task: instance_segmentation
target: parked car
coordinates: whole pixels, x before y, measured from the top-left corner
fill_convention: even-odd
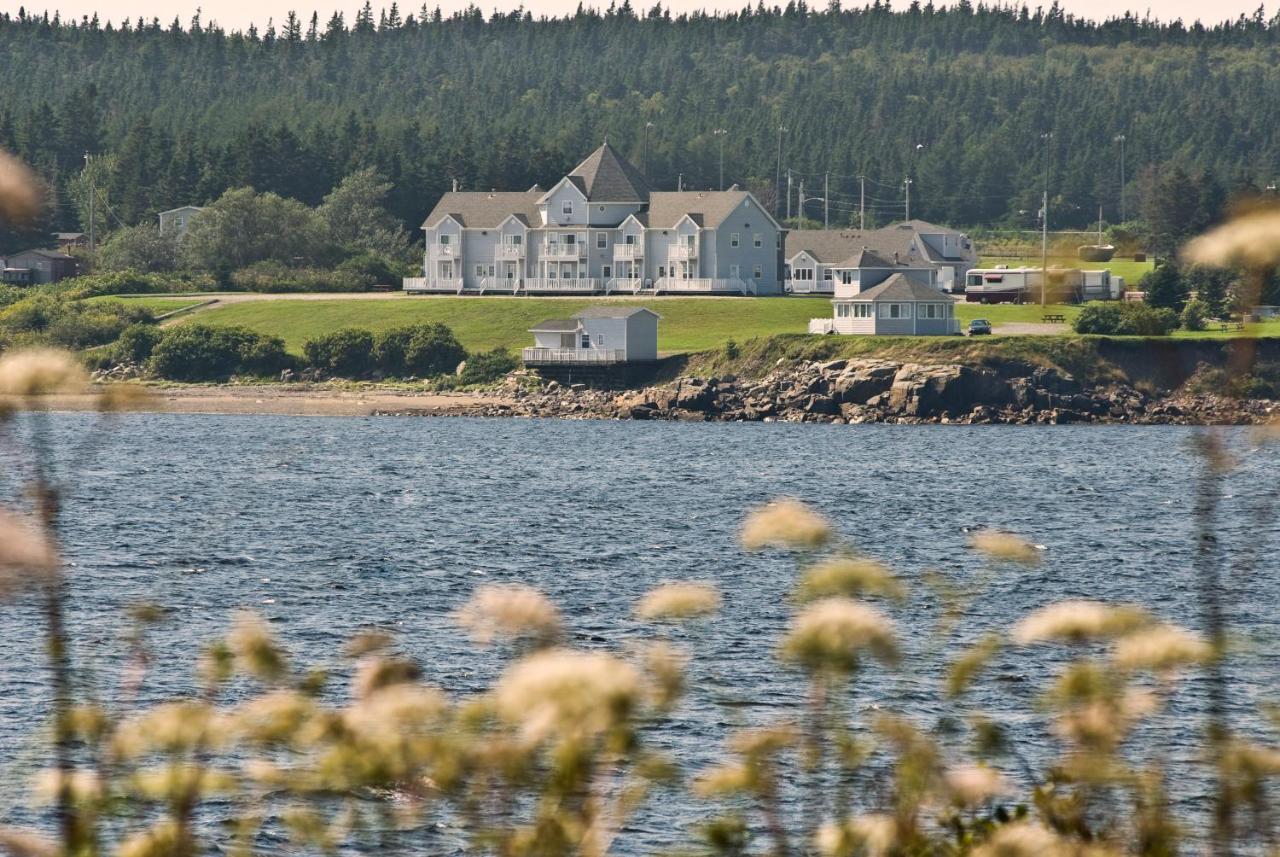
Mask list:
[[[982,319],[974,319],[969,322],[967,333],[969,336],[982,335],[988,335],[992,334],[992,327],[989,321]]]

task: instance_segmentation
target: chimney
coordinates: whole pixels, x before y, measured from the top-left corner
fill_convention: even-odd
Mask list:
[[[452,178],[452,191],[457,193],[458,189],[458,182],[457,178]]]

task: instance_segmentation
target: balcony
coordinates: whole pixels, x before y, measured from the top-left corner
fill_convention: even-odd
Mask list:
[[[478,288],[481,294],[491,293],[514,294],[520,290],[522,279],[518,277],[484,277],[479,281]]]
[[[689,260],[698,258],[698,254],[696,245],[675,245],[670,247],[669,258],[673,260]]]
[[[524,280],[523,289],[526,293],[593,294],[601,290],[601,280],[593,278],[558,279],[530,278]]]
[[[813,280],[809,279],[799,280],[787,280],[787,291],[792,294],[803,295],[833,295],[835,291],[835,282],[831,280]]]
[[[660,279],[655,283],[655,292],[671,294],[679,293],[688,294],[735,294],[746,295],[755,293],[754,284],[737,279],[693,278],[675,278],[669,277]]]
[[[452,244],[435,244],[428,247],[430,257],[434,259],[451,259],[455,258],[459,255],[457,246]]]
[[[544,258],[553,259],[572,259],[585,258],[587,250],[585,243],[575,243],[573,244],[543,244],[541,252]]]
[[[463,280],[459,278],[414,277],[403,279],[403,290],[407,293],[413,294],[418,293],[461,293],[463,289]]]
[[[516,245],[506,244],[498,245],[495,255],[496,260],[515,260],[525,258],[525,249],[523,244]]]
[[[623,243],[614,245],[614,250],[613,259],[620,261],[628,261],[643,258],[643,246],[639,244],[627,244]]]
[[[621,292],[633,294],[639,293],[644,287],[644,280],[641,278],[623,278],[619,277],[610,279],[605,282],[605,290],[606,294]]]
[[[606,365],[626,362],[626,352],[622,349],[561,349],[537,347],[522,348],[522,359],[526,366],[549,365]]]

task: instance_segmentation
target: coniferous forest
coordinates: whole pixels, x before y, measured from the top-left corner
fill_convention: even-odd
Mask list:
[[[748,186],[770,205],[792,171],[792,204],[803,180],[807,197],[827,197],[831,224],[856,223],[863,187],[870,220],[884,222],[904,215],[903,177],[911,175],[911,216],[965,226],[1032,227],[1047,184],[1057,228],[1090,225],[1101,207],[1108,222],[1121,221],[1121,135],[1124,139],[1125,215],[1135,217],[1145,187],[1173,169],[1224,195],[1240,185],[1263,189],[1280,175],[1280,19],[1258,14],[1209,28],[1125,16],[1095,23],[1049,9],[920,6],[896,13],[886,6],[810,9],[803,2],[711,16],[638,8],[624,3],[559,19],[472,10],[446,17],[435,9],[365,8],[324,20],[310,11],[234,33],[208,21],[63,20],[21,11],[0,20],[0,144],[30,162],[48,182],[54,203],[32,233],[87,228],[90,186],[99,229],[140,222],[169,207],[213,200],[229,188],[251,186],[316,205],[343,176],[370,166],[393,184],[388,207],[411,230],[455,180],[462,189],[518,189],[555,180],[606,137],[647,171],[656,189],[717,187],[723,145],[724,181]],[[809,218],[823,218],[820,200],[805,206]],[[22,244],[28,237],[7,235],[4,245]]]

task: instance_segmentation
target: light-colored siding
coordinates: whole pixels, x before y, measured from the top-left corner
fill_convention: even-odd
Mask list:
[[[765,213],[751,197],[747,197],[715,228],[715,269],[704,271],[704,275],[724,279],[729,278],[731,265],[738,265],[743,281],[754,285],[758,294],[780,294],[782,289],[778,232]],[[741,233],[741,242],[738,248],[730,247],[730,237],[733,232]],[[756,264],[761,267],[761,278],[753,279],[753,273]],[[761,247],[755,247],[753,239],[758,232],[761,238]]]
[[[657,337],[658,319],[647,311],[634,314],[627,319],[627,329],[626,338],[628,359],[634,361],[653,361],[657,359]]]

